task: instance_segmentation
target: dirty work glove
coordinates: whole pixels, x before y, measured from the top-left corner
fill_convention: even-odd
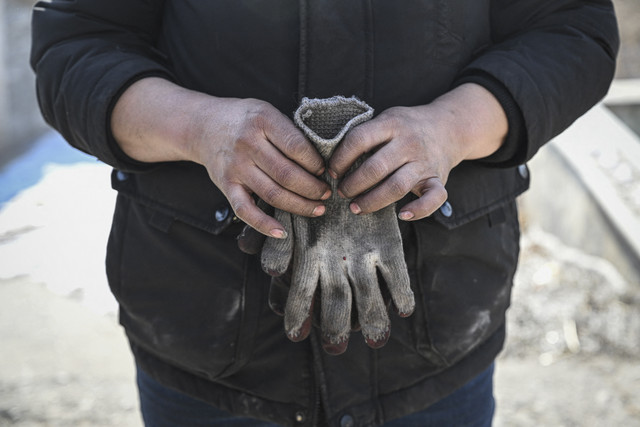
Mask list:
[[[377,273],[381,273],[392,299],[400,316],[410,316],[415,306],[403,253],[401,237],[393,204],[372,214],[354,215],[349,208],[349,201],[337,196],[338,181],[325,172],[323,178],[331,185],[332,195],[326,202],[326,214],[316,218],[299,217],[276,209],[275,218],[287,229],[288,237],[284,239],[266,238],[261,257],[263,270],[274,276],[285,274],[292,258],[291,283],[285,309],[285,331],[292,341],[304,340],[310,332],[315,295],[318,293],[321,312],[320,325],[324,350],[332,354],[340,354],[346,350],[351,328],[352,297],[355,302],[357,317],[367,344],[376,349],[387,343],[390,331],[390,323]],[[313,143],[326,161],[349,129],[373,117],[373,110],[367,104],[355,98],[334,97],[327,99],[304,99],[294,116],[295,122]]]

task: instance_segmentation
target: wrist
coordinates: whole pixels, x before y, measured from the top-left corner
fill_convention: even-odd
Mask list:
[[[432,103],[443,116],[441,122],[449,134],[447,140],[456,147],[453,151],[457,163],[466,160],[475,160],[487,157],[497,152],[504,142],[508,132],[508,121],[505,113],[501,105],[491,92],[481,86],[474,83],[467,83],[455,88]]]
[[[111,129],[115,140],[125,154],[135,160],[149,163],[170,161],[193,160],[192,138],[194,117],[199,114],[205,95],[182,88],[166,80],[154,77],[150,77],[135,82],[118,99],[111,116]]]

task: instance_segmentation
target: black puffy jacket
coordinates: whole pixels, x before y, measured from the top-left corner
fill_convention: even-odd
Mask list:
[[[514,200],[529,185],[525,163],[544,144],[597,102],[606,92],[613,75],[618,39],[612,4],[606,0],[299,0],[55,0],[38,3],[34,8],[32,62],[37,75],[38,98],[45,119],[73,145],[114,166],[113,183],[119,194],[108,250],[107,267],[111,287],[121,306],[120,316],[138,363],[159,381],[231,411],[290,425],[318,425],[320,412],[331,426],[350,419],[358,426],[371,426],[425,408],[462,385],[489,365],[504,343],[504,317],[517,260],[519,231]],[[260,271],[256,258],[239,253],[234,238],[238,230],[226,201],[201,166],[185,162],[143,164],[129,159],[120,151],[109,131],[110,113],[119,95],[133,82],[147,76],[162,76],[183,86],[217,96],[248,97],[266,100],[290,116],[302,96],[357,95],[379,111],[392,106],[425,104],[462,82],[480,83],[497,97],[507,114],[511,131],[501,151],[482,161],[464,162],[452,171],[447,184],[449,199],[445,207],[426,220],[402,224],[406,257],[418,305],[411,318],[393,317],[390,342],[382,349],[372,350],[354,336],[345,355],[329,356],[320,351],[316,334],[302,344],[287,341],[280,320],[267,309],[268,278]]]

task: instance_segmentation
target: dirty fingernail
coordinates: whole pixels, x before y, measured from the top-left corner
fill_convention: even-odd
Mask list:
[[[279,229],[273,229],[270,231],[270,235],[275,238],[279,239],[283,239],[287,237],[287,234],[285,230]]]
[[[415,215],[412,212],[408,211],[403,211],[398,214],[399,219],[404,220],[408,220],[412,219]]]
[[[313,215],[316,216],[320,216],[324,214],[326,209],[325,206],[321,205],[317,206],[316,206],[312,212]]]
[[[350,205],[350,210],[356,215],[361,213],[362,211],[360,207],[354,202],[353,201]]]

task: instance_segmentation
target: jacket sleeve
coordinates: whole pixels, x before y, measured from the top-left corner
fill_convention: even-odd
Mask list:
[[[574,121],[604,97],[613,78],[619,42],[618,31],[613,6],[610,0],[492,0],[491,24],[493,44],[484,49],[463,71],[457,82],[477,82],[494,93],[503,106],[509,119],[510,131],[504,146],[496,154],[484,160],[497,166],[511,166],[528,161],[542,145],[564,130]]]
[[[135,81],[146,76],[159,76],[172,80],[171,74],[162,55],[155,47],[155,42],[162,18],[162,0],[54,0],[49,2],[42,1],[35,4],[32,20],[32,30],[31,65],[36,73],[36,86],[39,105],[45,120],[60,133],[72,146],[95,156],[106,163],[123,170],[143,170],[151,166],[129,159],[119,148],[110,131],[110,120],[111,112],[120,94]]]

